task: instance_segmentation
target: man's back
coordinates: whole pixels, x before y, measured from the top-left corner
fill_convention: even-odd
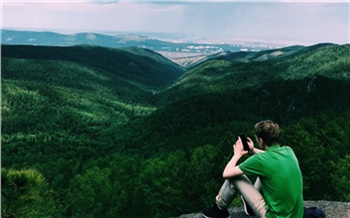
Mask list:
[[[280,147],[279,145],[275,145],[268,148],[266,152],[256,154],[238,166],[246,174],[259,176],[262,185],[262,189],[266,204],[267,213],[266,217],[302,217],[303,215],[302,176],[299,167],[297,159],[291,148],[287,147]]]

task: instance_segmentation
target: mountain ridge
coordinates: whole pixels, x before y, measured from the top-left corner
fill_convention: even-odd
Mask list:
[[[182,67],[170,61],[159,54],[147,49],[137,48],[128,48],[114,49],[95,46],[83,46],[61,47],[38,46],[26,45],[2,45],[2,58],[30,59],[53,60],[71,61],[83,64],[109,72],[118,75],[120,75],[121,79],[126,79],[144,85],[150,85],[154,88],[159,87],[168,83],[180,76],[184,70]],[[149,82],[143,84],[141,83],[145,80]],[[147,71],[143,71],[142,69],[147,69]]]
[[[164,98],[171,99],[179,98],[183,92],[187,95],[195,95],[204,91],[213,92],[211,91],[221,92],[225,90],[234,90],[256,86],[267,81],[292,80],[321,75],[332,78],[348,80],[349,78],[347,74],[340,73],[348,71],[342,67],[349,64],[348,54],[349,54],[350,45],[343,45],[322,44],[309,47],[297,47],[284,57],[278,58],[273,58],[263,61],[255,61],[254,57],[257,53],[253,52],[241,53],[243,52],[234,53],[230,53],[204,61],[190,68],[173,84],[166,90],[163,93]],[[269,53],[286,49],[260,51],[258,56],[264,55]],[[240,60],[242,55],[244,56],[244,61],[236,61],[235,56],[240,56]],[[253,56],[252,60],[250,56]]]
[[[191,56],[200,54],[204,54],[206,55],[215,53],[224,50],[232,51],[249,50],[264,50],[272,47],[276,47],[277,45],[254,43],[231,42],[222,44],[223,43],[215,41],[213,42],[179,42],[177,39],[176,42],[166,39],[165,40],[149,37],[144,34],[126,33],[110,34],[106,34],[90,32],[69,34],[64,34],[46,31],[45,32],[39,31],[26,31],[3,29],[1,31],[2,36],[1,41],[2,44],[32,45],[51,46],[71,46],[85,44],[114,48],[127,47],[138,47],[151,49],[172,59],[178,56]]]

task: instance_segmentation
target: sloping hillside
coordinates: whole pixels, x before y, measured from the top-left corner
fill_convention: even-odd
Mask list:
[[[40,46],[6,45],[2,45],[2,58],[20,59],[22,61],[29,61],[34,60],[43,62],[46,61],[47,65],[58,63],[52,61],[57,61],[73,62],[94,69],[106,72],[113,75],[119,79],[146,87],[157,89],[169,84],[183,74],[183,69],[178,65],[171,62],[157,53],[149,50],[138,48],[111,49],[102,47],[92,46],[55,47]],[[5,78],[11,77],[16,70],[9,69],[4,71],[5,75]],[[66,67],[65,64],[61,62],[62,67]],[[22,69],[26,69],[22,65]],[[8,72],[8,70],[12,70],[12,72]],[[56,69],[55,65],[53,68]]]
[[[177,78],[183,72],[182,68],[160,55],[150,50],[137,48],[112,49],[90,46],[59,47],[23,46],[12,46],[2,45],[2,120],[3,124],[2,133],[7,134],[56,131],[78,136],[83,132],[90,134],[96,134],[105,127],[117,126],[130,120],[149,113],[155,109],[156,99],[154,93]]]
[[[197,65],[186,71],[182,77],[167,90],[163,93],[162,97],[169,99],[180,99],[186,96],[193,96],[204,92],[209,93],[215,92],[220,93],[242,89],[243,88],[252,87],[268,81],[280,81],[292,79],[301,79],[318,75],[322,75],[329,78],[333,78],[341,80],[349,80],[349,55],[350,45],[341,45],[321,44],[304,48],[296,47],[290,47],[278,50],[265,51],[257,53],[237,53],[224,55],[204,62]],[[274,57],[269,58],[265,61],[255,61],[262,56],[270,55],[277,52],[282,52],[281,58]]]
[[[233,62],[243,62],[260,61],[264,61],[278,58],[282,58],[296,53],[306,47],[304,46],[291,46],[289,47],[285,47],[277,49],[269,49],[262,51],[235,51],[237,52],[227,51],[220,52],[210,55],[203,55],[183,58],[179,58],[172,60],[177,63],[178,63],[182,66],[189,68],[193,67],[207,61],[215,59],[218,60],[227,60]]]
[[[301,119],[330,111],[337,113],[341,113],[350,107],[350,99],[345,96],[350,96],[350,82],[332,79],[321,76],[317,76],[312,78],[306,78],[298,80],[272,81],[262,83],[252,87],[239,89],[232,89],[228,88],[221,92],[214,91],[210,93],[204,91],[195,95],[191,95],[158,109],[148,116],[143,118],[141,122],[134,123],[130,128],[138,132],[138,137],[130,139],[131,144],[135,145],[139,149],[145,154],[150,154],[160,149],[173,151],[180,148],[191,149],[197,146],[214,143],[217,141],[228,131],[236,132],[237,134],[241,131],[250,131],[252,123],[257,120],[269,118],[285,125],[288,125]],[[152,135],[148,134],[152,131]]]
[[[219,59],[228,60],[232,62],[242,62],[259,61],[263,61],[272,60],[273,59],[286,57],[296,53],[302,49],[306,47],[304,46],[288,46],[290,47],[285,47],[277,49],[272,49],[264,51],[252,52],[239,52],[221,56],[215,59]]]

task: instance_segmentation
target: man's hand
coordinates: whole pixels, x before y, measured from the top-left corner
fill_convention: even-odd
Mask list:
[[[247,138],[247,142],[249,147],[249,151],[248,153],[252,155],[252,154],[261,153],[259,152],[264,152],[264,150],[259,149],[255,148],[254,143],[248,136]]]
[[[247,142],[249,147],[249,151],[247,152],[250,154],[254,153],[254,142],[250,139],[252,138],[247,137]]]
[[[223,178],[225,178],[225,179],[237,176],[244,174],[243,173],[237,165],[237,163],[242,156],[248,153],[249,152],[244,150],[242,142],[240,138],[238,136],[238,139],[234,145],[233,146],[234,154],[230,161],[227,164],[224,170],[223,174]],[[250,141],[251,143],[251,140]]]
[[[234,156],[240,157],[239,158],[248,153],[249,152],[244,150],[242,142],[240,138],[238,136],[238,139],[234,145],[233,144]],[[249,139],[251,138],[247,138],[249,147],[251,150],[251,145],[253,142]],[[252,145],[253,147],[254,149],[254,145]]]

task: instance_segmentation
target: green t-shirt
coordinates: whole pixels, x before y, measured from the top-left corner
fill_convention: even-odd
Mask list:
[[[258,176],[260,178],[267,211],[266,217],[269,218],[271,217],[276,218],[278,217],[283,218],[291,217],[296,218],[301,218],[304,212],[303,197],[302,193],[303,189],[302,175],[299,166],[298,161],[292,149],[287,146],[274,145],[270,147],[264,152],[255,154],[239,165],[239,167],[245,174]]]

